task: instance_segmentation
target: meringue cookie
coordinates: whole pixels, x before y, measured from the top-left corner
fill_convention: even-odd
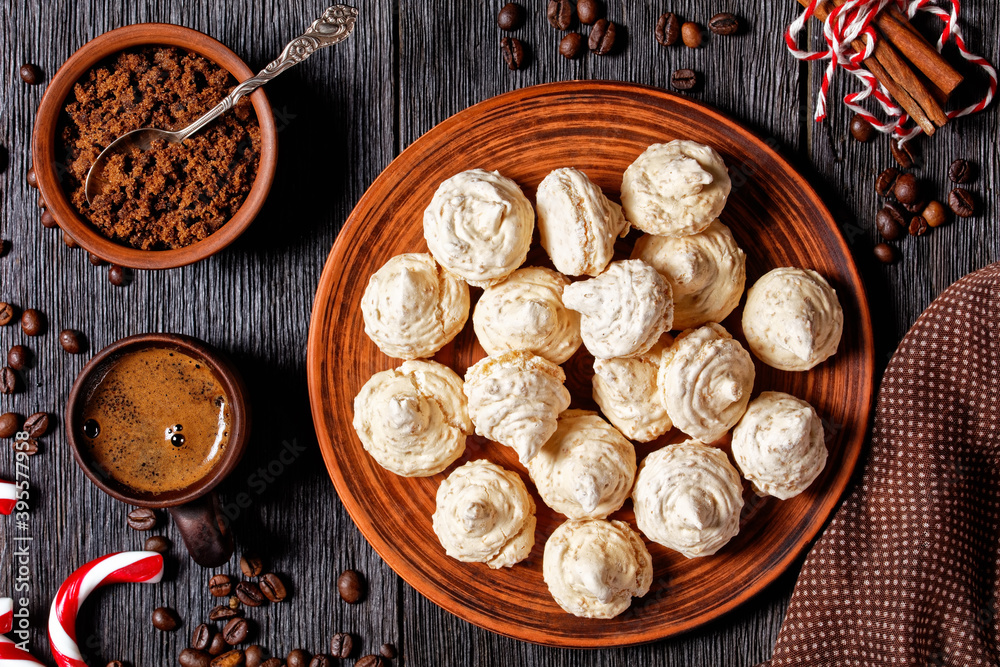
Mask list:
[[[631,258],[645,261],[656,269],[671,286],[674,300],[674,316],[673,327],[680,330],[700,326],[708,322],[722,322],[739,304],[745,285],[745,253],[737,246],[730,229],[716,219],[703,231],[693,235],[675,238],[649,235],[644,235],[637,240]]]
[[[563,290],[563,303],[569,308],[581,313],[581,333],[585,346],[595,358],[606,359],[639,355],[649,350],[666,330],[672,328],[673,302],[670,286],[652,267],[640,260],[624,260],[611,263],[600,276],[571,284]]]
[[[619,205],[609,200],[597,186],[581,171],[571,168],[561,168],[550,172],[538,186],[536,195],[537,219],[541,243],[559,272],[569,275],[599,275],[613,258],[615,238],[627,234],[629,226]]]
[[[572,519],[590,518],[602,519],[621,508],[631,491],[636,469],[635,449],[623,435],[593,412],[581,410],[567,410],[559,418],[557,430],[536,455],[528,463],[528,471],[546,505]]]
[[[477,338],[489,355],[496,355],[510,350],[525,349],[556,364],[561,364],[570,358],[582,344],[578,314],[562,304],[562,290],[570,282],[567,278],[550,269],[539,267],[530,267],[516,270],[504,281],[486,289],[476,305],[473,315],[473,323]]]
[[[535,218],[534,209],[515,182],[495,172],[474,169],[456,174],[441,184],[424,213],[424,235],[431,253],[443,267],[475,286],[486,287],[503,279],[524,262],[531,242]]]
[[[570,395],[564,384],[566,375],[560,367],[525,350],[517,350],[483,359],[467,370],[464,390],[468,400],[468,409],[477,434],[515,449],[522,464],[527,464],[556,430],[558,415],[570,406]]]
[[[670,334],[665,334],[648,352],[630,358],[596,359],[594,363],[593,398],[609,421],[628,438],[642,442],[649,442],[673,428],[658,385],[658,375],[662,354],[674,342]]]
[[[406,477],[423,477],[440,473],[464,453],[467,436],[472,433],[472,425],[467,412],[462,380],[453,370],[436,362],[419,360],[405,362],[398,368],[377,373],[369,379],[355,398],[353,425],[364,447],[381,466],[394,473]]]
[[[385,355],[397,358],[412,359],[431,356],[456,336],[463,328],[468,318],[470,303],[469,287],[463,281],[442,270],[430,255],[425,253],[409,253],[393,257],[371,276],[361,301],[366,333]]]
[[[755,377],[755,369],[749,353],[720,324],[710,323],[700,328],[687,330],[677,337],[672,347],[662,355],[658,382],[667,410],[674,426],[686,434],[703,442],[712,442],[722,437],[742,416],[749,401]]]
[[[761,361],[775,368],[788,371],[802,371],[811,369],[834,354],[839,346],[843,327],[843,312],[835,291],[822,276],[811,270],[786,267],[773,269],[760,278],[749,290],[743,316],[743,330],[750,348]]]
[[[682,443],[667,446],[648,455],[640,464],[633,496],[636,521],[641,532],[650,540],[679,552],[688,558],[713,555],[739,532],[740,515],[743,505],[741,480],[723,451],[690,439]]]
[[[475,460],[455,469],[439,486],[436,497],[436,508],[432,518],[432,527],[448,556],[463,562],[483,562],[493,569],[512,566],[527,557],[534,543],[534,534],[536,523],[535,504],[521,478],[516,474],[486,460]]]
[[[608,619],[619,615],[630,606],[633,597],[642,597],[649,591],[653,572],[651,556],[639,536],[625,522],[586,519],[567,521],[557,528],[546,542],[543,557],[543,577],[553,597],[562,609],[578,617]]]
[[[692,141],[676,140],[668,143],[652,145],[625,170],[621,190],[621,199],[626,218],[631,225],[647,233],[672,237],[689,235],[703,231],[723,210],[731,188],[731,183],[726,166],[718,153],[711,148]]]
[[[750,403],[744,416],[733,430],[732,451],[737,465],[758,495],[767,495],[782,499],[794,497],[806,489],[821,473],[828,458],[822,421],[812,406],[805,401],[781,392],[764,392]]]

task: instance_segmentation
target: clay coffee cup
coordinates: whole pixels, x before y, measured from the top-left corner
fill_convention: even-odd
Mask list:
[[[91,482],[110,496],[133,506],[168,510],[181,533],[186,546],[193,559],[203,567],[216,567],[228,561],[234,550],[233,540],[214,490],[237,466],[246,448],[250,432],[251,418],[247,392],[239,373],[226,356],[205,342],[185,335],[150,333],[124,338],[103,349],[88,362],[74,383],[66,409],[65,424],[67,439],[76,461]],[[84,414],[99,385],[118,361],[131,354],[152,349],[178,352],[202,363],[217,381],[228,404],[229,418],[227,425],[228,441],[208,470],[197,470],[198,477],[181,488],[155,492],[135,489],[116,479],[106,467],[94,460],[88,441],[96,435],[86,432]]]

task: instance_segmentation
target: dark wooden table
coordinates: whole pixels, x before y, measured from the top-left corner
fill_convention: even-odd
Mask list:
[[[37,193],[25,184],[33,116],[44,87],[23,85],[16,72],[21,62],[36,62],[49,77],[84,42],[114,27],[145,21],[173,22],[204,31],[230,46],[257,69],[323,10],[323,3],[261,0],[138,3],[7,0],[3,5],[0,143],[9,149],[9,165],[0,178],[0,238],[13,240],[13,251],[0,262],[0,299],[47,314],[50,333],[27,341],[15,326],[0,328],[0,349],[24,342],[37,354],[37,366],[24,374],[28,391],[0,399],[0,411],[62,413],[69,387],[89,355],[69,356],[58,347],[58,330],[70,327],[85,331],[93,352],[128,334],[166,330],[198,336],[232,353],[250,385],[256,425],[247,458],[222,489],[241,549],[258,551],[294,585],[292,600],[252,611],[258,641],[280,656],[297,647],[324,651],[333,632],[350,630],[368,653],[387,640],[398,644],[408,665],[752,665],[770,656],[795,579],[794,570],[737,612],[686,636],[649,646],[587,652],[554,650],[513,641],[476,628],[436,608],[397,577],[367,545],[341,506],[322,465],[311,423],[305,377],[305,344],[314,288],[337,231],[364,190],[394,156],[440,120],[490,96],[537,83],[576,78],[608,78],[666,87],[672,70],[691,66],[704,76],[704,86],[695,96],[730,113],[767,138],[795,163],[828,201],[865,275],[873,308],[881,369],[906,329],[939,292],[962,275],[1000,258],[996,224],[998,163],[996,111],[956,122],[925,143],[921,175],[941,197],[947,193],[946,167],[956,155],[974,159],[982,171],[974,186],[983,212],[899,243],[904,258],[895,266],[881,266],[872,259],[873,219],[880,201],[871,187],[876,173],[892,163],[885,138],[861,146],[847,134],[849,114],[835,101],[824,125],[811,122],[820,67],[800,65],[787,54],[779,35],[799,9],[794,0],[633,2],[610,0],[607,14],[624,27],[628,42],[623,54],[568,61],[557,55],[558,33],[545,22],[543,0],[530,0],[528,24],[517,34],[531,47],[532,61],[524,71],[509,72],[501,61],[495,17],[500,0],[360,0],[360,19],[353,38],[283,75],[267,89],[281,129],[279,170],[268,203],[250,230],[232,248],[198,265],[171,271],[138,274],[128,288],[110,286],[106,268],[93,268],[82,251],[67,249],[58,232],[40,226]],[[146,536],[125,527],[127,507],[95,490],[74,463],[59,425],[31,461],[31,514],[27,527],[0,519],[0,595],[13,595],[17,576],[14,535],[29,535],[27,590],[16,595],[30,598],[30,645],[37,655],[50,659],[45,629],[50,599],[66,575],[86,561],[111,551],[139,548]],[[174,540],[168,581],[156,586],[120,586],[98,593],[85,609],[79,632],[91,665],[119,659],[136,666],[173,665],[195,626],[215,603],[204,585],[211,574],[188,560],[175,529],[165,518],[158,531]],[[715,11],[733,10],[749,21],[741,36],[708,39],[702,49],[662,48],[652,38],[656,16],[667,8],[704,24]],[[963,8],[969,45],[996,62],[998,25],[990,3],[970,1]],[[346,606],[334,591],[337,573],[352,566],[367,575],[371,591],[365,604]],[[159,604],[178,608],[185,625],[174,635],[151,630],[149,615]],[[0,462],[0,477],[14,475],[10,452]],[[233,500],[246,493],[250,506],[239,508]],[[855,85],[843,77],[833,90]],[[237,573],[236,561],[218,571]]]

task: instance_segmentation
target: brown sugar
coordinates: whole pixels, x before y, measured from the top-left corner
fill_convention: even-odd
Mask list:
[[[101,234],[118,243],[145,250],[179,249],[204,239],[222,227],[243,204],[256,178],[261,146],[260,128],[251,103],[245,97],[230,111],[181,144],[158,142],[148,151],[113,155],[105,172],[110,185],[88,205],[83,188],[87,173],[102,149],[124,133],[144,127],[171,130],[181,129],[212,108],[237,84],[226,70],[201,56],[172,47],[145,47],[121,52],[91,69],[78,81],[64,108],[60,131],[65,167],[63,182],[74,206]]]

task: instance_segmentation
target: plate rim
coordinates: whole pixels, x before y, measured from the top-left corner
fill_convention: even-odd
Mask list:
[[[657,87],[612,80],[572,80],[532,85],[497,95],[470,106],[442,120],[400,152],[379,174],[366,189],[343,224],[326,259],[313,299],[307,339],[307,384],[314,428],[325,466],[339,497],[352,521],[382,560],[413,589],[440,608],[465,621],[496,634],[539,645],[566,648],[626,647],[645,644],[685,634],[725,616],[762,593],[786,572],[814,543],[817,537],[830,522],[850,485],[870,427],[875,398],[874,383],[874,335],[867,291],[853,254],[832,214],[812,185],[793,164],[758,133],[729,115],[703,102],[678,95]],[[804,532],[801,545],[790,551],[754,585],[702,616],[695,617],[664,632],[653,631],[625,635],[623,642],[609,643],[607,639],[589,640],[585,636],[541,635],[526,636],[516,632],[516,626],[498,622],[496,618],[452,602],[450,598],[440,595],[434,585],[424,585],[429,576],[396,556],[390,545],[382,540],[369,522],[358,516],[361,503],[349,493],[340,467],[336,464],[335,445],[332,436],[321,428],[323,408],[320,346],[326,332],[319,332],[321,313],[319,294],[333,294],[333,287],[341,277],[343,267],[338,264],[348,250],[347,233],[360,223],[361,213],[375,196],[376,186],[395,177],[394,166],[409,153],[417,153],[438,134],[492,108],[551,94],[583,92],[645,95],[660,101],[695,109],[715,119],[727,128],[742,134],[770,158],[781,164],[823,217],[847,261],[846,271],[862,289],[855,294],[859,321],[862,391],[868,397],[858,423],[865,425],[859,444],[849,453],[835,487],[837,493],[821,505],[823,521]]]

